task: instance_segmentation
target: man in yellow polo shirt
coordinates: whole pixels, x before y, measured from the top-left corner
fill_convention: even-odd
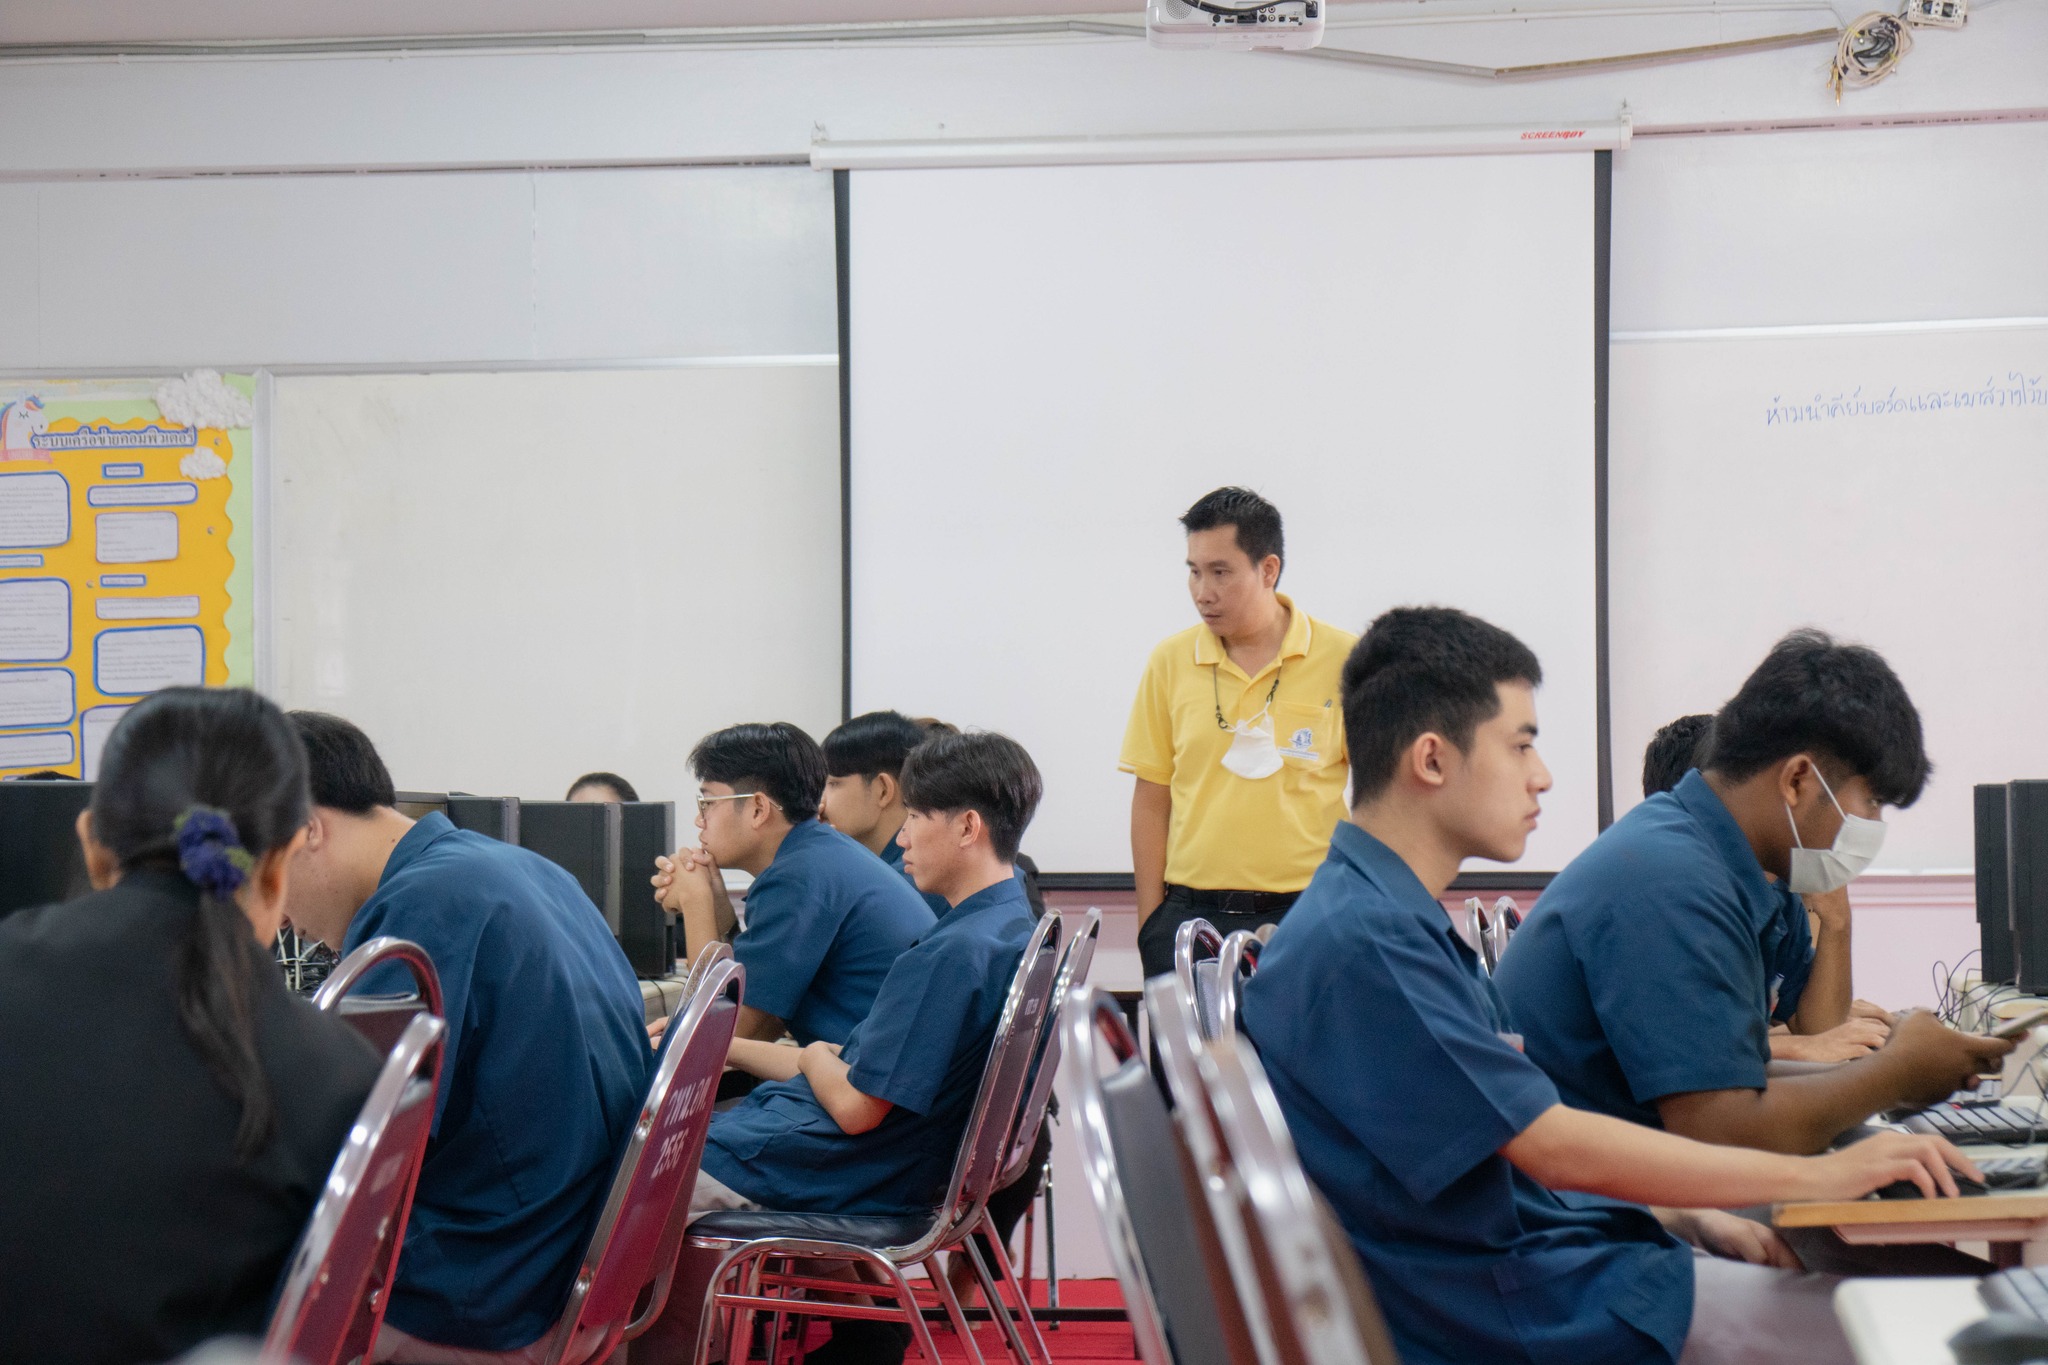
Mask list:
[[[1180,519],[1187,532],[1189,588],[1202,622],[1163,641],[1153,652],[1141,681],[1122,748],[1120,769],[1135,775],[1131,830],[1143,967],[1147,978],[1170,970],[1174,933],[1188,919],[1204,918],[1224,933],[1276,923],[1324,858],[1334,827],[1345,814],[1348,771],[1339,690],[1342,667],[1357,637],[1301,612],[1277,587],[1284,563],[1283,521],[1275,506],[1250,490],[1228,486],[1203,496]]]

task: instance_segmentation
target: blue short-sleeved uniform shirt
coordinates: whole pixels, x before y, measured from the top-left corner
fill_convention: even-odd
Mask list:
[[[435,1121],[405,1237],[387,1317],[407,1334],[443,1344],[493,1350],[520,1349],[537,1339],[559,1315],[650,1077],[651,1061],[638,982],[602,916],[570,874],[532,852],[456,828],[440,813],[420,819],[393,849],[376,890],[349,925],[345,950],[382,934],[414,941],[428,952],[440,978],[448,1029]],[[380,970],[363,983],[369,991],[404,989],[403,977]]]
[[[1767,995],[1772,1023],[1789,1023],[1796,1013],[1811,972],[1815,951],[1811,927],[1804,899],[1779,883],[1776,887],[1780,902],[1780,928],[1774,938],[1767,933],[1765,945]]]
[[[1493,979],[1525,1039],[1528,1055],[1550,1075],[1567,1103],[1651,1126],[1662,1126],[1655,1101],[1678,1093],[1766,1086],[1771,974],[1787,932],[1785,897],[1766,876],[1734,818],[1696,770],[1670,792],[1649,797],[1612,826],[1553,879],[1500,963]]]
[[[976,1097],[1005,1000],[1034,923],[1028,902],[1016,881],[1006,881],[966,898],[900,958],[889,973],[869,1015],[853,1032],[842,1049],[853,1087],[894,1106],[877,1127],[861,1135],[845,1134],[815,1097],[806,1077],[762,1085],[738,1106],[714,1117],[702,1163],[705,1173],[770,1210],[892,1215],[929,1211],[943,1199],[966,1122]]]
[[[901,874],[891,870],[864,846],[815,818],[796,824],[784,838],[770,864],[747,889],[744,928],[731,942],[735,957],[745,967],[747,1004],[783,1020],[799,1044],[820,1040],[842,1044],[868,1012],[897,958],[934,924],[935,916]]]
[[[1527,1362],[1625,1365],[1676,1360],[1691,1321],[1692,1257],[1644,1208],[1588,1195],[1553,1192],[1525,1176],[1497,1152],[1558,1100],[1550,1080],[1501,1036],[1507,1018],[1469,947],[1454,933],[1448,917],[1397,854],[1349,821],[1338,824],[1329,855],[1277,930],[1246,990],[1243,1024],[1257,1046],[1306,1171],[1332,1206],[1365,1264],[1405,1365],[1470,1365]]]
[[[916,889],[914,880],[904,867],[904,848],[893,838],[886,843],[881,855],[882,859]],[[935,917],[943,917],[951,907],[942,895],[919,891],[919,895],[931,909]],[[1022,866],[1013,866],[1013,878],[1022,889],[1026,882],[1026,875]]]

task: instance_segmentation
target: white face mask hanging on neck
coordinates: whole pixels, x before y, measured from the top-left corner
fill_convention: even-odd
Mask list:
[[[1814,772],[1843,820],[1832,846],[1826,849],[1808,849],[1803,845],[1789,804],[1785,807],[1797,847],[1792,852],[1787,887],[1799,895],[1824,894],[1844,887],[1868,868],[1882,848],[1886,826],[1880,821],[1852,815],[1844,811],[1816,765]]]
[[[1263,710],[1258,717],[1236,722],[1230,747],[1220,761],[1223,767],[1239,777],[1254,780],[1266,778],[1281,769],[1283,762],[1277,747],[1269,710]]]

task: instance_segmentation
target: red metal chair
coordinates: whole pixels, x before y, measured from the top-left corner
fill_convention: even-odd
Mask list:
[[[606,1359],[623,1341],[638,1337],[660,1316],[668,1297],[719,1082],[736,1028],[743,996],[744,968],[727,954],[692,972],[693,991],[682,1015],[665,1035],[655,1075],[617,1168],[611,1189],[545,1356],[546,1365],[578,1365]],[[646,1306],[634,1314],[644,1290]]]
[[[365,1360],[378,1332],[435,1110],[446,1023],[436,1014],[420,1013],[406,1023],[334,1165],[292,1259],[261,1350],[263,1365],[334,1365]]]
[[[409,941],[387,936],[370,939],[348,954],[325,980],[312,998],[316,1008],[336,1013],[380,1050],[388,1053],[413,1019],[423,1013],[440,1018],[444,1012],[437,971],[424,949]],[[411,994],[350,994],[372,970],[391,964],[403,966],[413,978],[414,989]]]

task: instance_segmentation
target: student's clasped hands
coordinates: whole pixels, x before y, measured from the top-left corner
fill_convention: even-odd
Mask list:
[[[720,882],[721,874],[713,855],[701,848],[682,848],[672,857],[657,857],[656,870],[651,880],[657,899],[664,909],[683,916],[693,911],[710,912],[714,905],[714,886]]]

